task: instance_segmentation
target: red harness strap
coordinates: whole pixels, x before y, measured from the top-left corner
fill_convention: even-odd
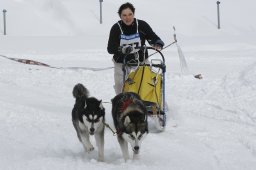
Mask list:
[[[120,107],[120,112],[121,112],[125,111],[128,106],[133,103],[133,100],[132,99],[128,99],[124,101],[123,101],[121,106]]]
[[[121,113],[125,111],[128,107],[130,104],[134,103],[133,99],[129,98],[128,99],[124,99],[120,101],[120,107],[119,105],[120,109],[119,112],[121,112]],[[123,128],[119,128],[117,130],[116,128],[116,133],[119,137],[120,136],[123,134]]]

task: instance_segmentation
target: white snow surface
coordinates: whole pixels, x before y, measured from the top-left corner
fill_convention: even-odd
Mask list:
[[[190,74],[185,76],[181,74],[180,62],[176,45],[163,50],[167,65],[166,82],[166,101],[168,105],[167,125],[164,132],[156,133],[153,128],[143,142],[139,159],[124,162],[118,142],[109,129],[105,129],[105,162],[97,162],[97,149],[88,154],[84,152],[83,147],[79,142],[71,121],[71,113],[75,100],[72,95],[72,90],[75,84],[82,83],[89,89],[91,95],[103,100],[106,111],[106,121],[113,127],[110,101],[115,95],[113,87],[113,69],[101,71],[94,71],[82,69],[60,69],[24,64],[10,60],[0,56],[0,169],[7,170],[57,170],[80,170],[84,169],[97,170],[111,169],[116,170],[120,169],[127,170],[133,169],[146,170],[256,170],[256,23],[254,18],[256,14],[256,0],[221,0],[220,9],[221,29],[217,29],[217,5],[215,0],[131,0],[136,9],[136,18],[146,20],[167,45],[173,42],[173,26],[175,26],[178,42],[186,59]],[[99,24],[99,1],[72,0],[0,0],[0,9],[7,9],[7,35],[3,36],[3,17],[0,17],[0,54],[8,57],[29,59],[39,61],[57,67],[87,67],[98,68],[113,67],[112,56],[108,54],[106,49],[110,27],[119,19],[117,13],[118,7],[126,1],[103,0],[103,24]],[[200,81],[192,76],[200,73],[204,76]]]

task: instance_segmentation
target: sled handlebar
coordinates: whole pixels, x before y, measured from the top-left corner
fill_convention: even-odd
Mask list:
[[[145,50],[150,49],[156,51],[155,53],[153,53],[153,54],[157,53],[159,53],[161,55],[163,62],[164,63],[165,63],[165,59],[164,56],[161,51],[153,47],[146,46],[143,46],[139,47],[135,47],[135,49],[139,49],[143,51],[145,55]],[[152,56],[152,53],[151,55],[148,55],[148,58]]]
[[[144,56],[146,51],[146,50],[150,49],[156,51],[155,53],[153,53],[153,54],[157,53],[159,53],[161,55],[163,63],[165,63],[165,58],[161,51],[153,47],[145,46],[137,46],[139,47],[135,47],[135,49],[140,49],[138,50],[143,51]],[[124,62],[123,62],[125,65],[126,61],[126,60],[129,54],[132,54],[130,53],[129,53],[125,55],[124,58]],[[148,58],[152,56],[152,53],[151,55],[148,55]]]
[[[129,54],[127,54],[124,56],[123,65],[126,66],[124,65],[133,66],[151,66],[159,68],[161,68],[164,73],[166,71],[165,60],[164,55],[161,53],[162,52],[152,47],[144,46],[138,46],[140,47],[135,47],[135,49],[139,49],[142,50],[144,55],[145,55],[146,50],[149,49],[156,51],[155,53],[159,53],[160,54],[162,58],[162,62],[159,64],[155,64],[151,63],[151,64],[140,63],[138,64],[137,62],[133,62],[132,64],[132,62],[128,63],[127,61]],[[153,55],[148,55],[148,58],[152,56]]]

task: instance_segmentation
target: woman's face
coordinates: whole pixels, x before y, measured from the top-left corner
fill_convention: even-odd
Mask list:
[[[122,10],[121,15],[122,16],[120,16],[122,21],[127,25],[131,25],[133,23],[134,19],[134,14],[130,8],[125,8],[127,9]]]

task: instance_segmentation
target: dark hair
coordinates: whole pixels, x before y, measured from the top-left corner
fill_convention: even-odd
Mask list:
[[[131,9],[132,13],[133,11],[133,15],[135,12],[135,8],[134,7],[131,3],[127,2],[127,3],[122,4],[119,9],[118,12],[118,13],[120,17],[123,10],[128,8]]]

